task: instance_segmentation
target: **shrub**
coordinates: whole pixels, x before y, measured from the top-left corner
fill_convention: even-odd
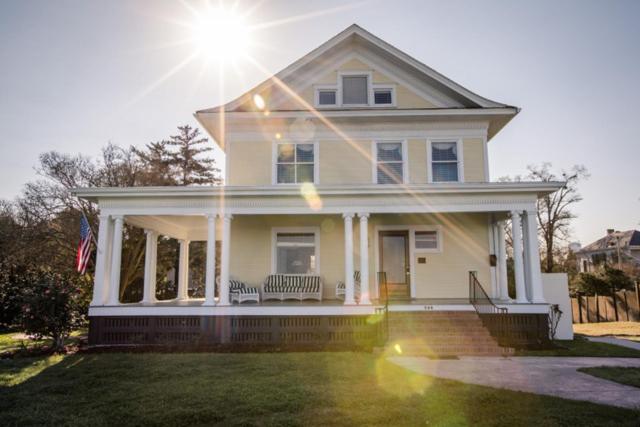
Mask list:
[[[632,279],[623,271],[605,265],[603,269],[596,273],[582,273],[578,275],[572,287],[577,291],[589,295],[612,295],[614,288],[616,291],[628,289],[632,289],[634,284]]]
[[[50,338],[52,342],[52,349],[55,353],[64,351],[64,343],[69,334],[83,322],[82,307],[81,299],[76,291],[75,287],[71,281],[64,277],[50,272],[37,272],[31,276],[32,281],[28,287],[23,290],[21,298],[22,303],[21,310],[21,324],[24,331],[35,339]]]

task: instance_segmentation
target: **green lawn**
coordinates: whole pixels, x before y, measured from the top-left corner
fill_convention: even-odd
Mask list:
[[[581,336],[577,335],[573,341],[557,341],[558,348],[545,350],[520,350],[516,352],[516,356],[544,356],[597,357],[640,357],[640,351],[620,346],[610,344],[591,342]]]
[[[145,353],[81,354],[40,358],[0,360],[0,419],[2,425],[179,425],[403,425],[460,426],[469,425],[504,425],[577,426],[594,425],[628,426],[640,424],[640,412],[556,398],[489,388],[436,379],[412,373],[388,362],[380,354],[346,353],[180,354]]]
[[[601,378],[613,381],[619,383],[629,385],[640,388],[640,368],[628,367],[607,367],[603,366],[601,367],[580,368],[579,371]]]

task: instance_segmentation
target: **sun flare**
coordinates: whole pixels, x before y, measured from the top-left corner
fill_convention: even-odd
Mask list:
[[[248,54],[250,42],[250,28],[244,17],[233,10],[221,6],[217,7],[210,7],[196,16],[192,25],[192,29],[193,41],[200,55],[208,60],[226,61],[230,60],[234,60]]]

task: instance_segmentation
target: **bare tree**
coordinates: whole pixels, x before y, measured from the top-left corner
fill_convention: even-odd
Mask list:
[[[543,271],[552,273],[556,264],[555,257],[559,250],[558,243],[567,241],[571,232],[571,221],[577,217],[571,208],[583,199],[577,190],[579,182],[589,177],[588,171],[581,165],[575,165],[568,171],[561,171],[559,175],[551,172],[552,164],[546,162],[539,165],[528,165],[528,173],[523,179],[528,181],[549,182],[557,181],[565,183],[559,190],[551,194],[544,196],[537,201],[537,213],[539,237],[541,238],[543,249]],[[511,181],[516,182],[523,181],[522,175],[513,177],[501,177],[500,181]],[[510,236],[510,227],[507,227],[507,235]]]

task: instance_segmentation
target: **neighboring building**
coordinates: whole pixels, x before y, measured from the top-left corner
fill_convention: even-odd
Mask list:
[[[607,229],[606,235],[600,239],[575,251],[579,272],[593,272],[605,265],[632,271],[636,270],[640,268],[640,232],[636,230],[620,231],[616,231],[613,229]]]
[[[78,188],[77,196],[98,203],[101,212],[94,296],[89,313],[92,325],[91,343],[149,342],[174,330],[178,340],[188,340],[209,327],[209,339],[235,342],[273,340],[277,329],[280,337],[313,341],[315,332],[302,326],[319,324],[329,318],[327,337],[355,337],[357,327],[369,325],[365,319],[382,309],[388,292],[392,311],[474,311],[470,298],[471,271],[495,304],[545,325],[548,306],[543,298],[535,212],[537,199],[562,187],[558,182],[490,182],[487,143],[519,112],[519,108],[482,98],[357,26],[353,25],[250,91],[225,105],[198,111],[194,115],[226,154],[225,186],[144,188]],[[118,295],[123,222],[148,230],[144,299],[139,304],[120,304]],[[159,234],[181,240],[178,299],[169,301],[155,300],[156,241]],[[207,241],[206,299],[188,298],[188,241]],[[503,221],[512,218],[515,253],[516,300],[508,298]],[[259,289],[271,274],[282,274],[259,293],[260,303],[233,304],[230,290],[239,280]],[[214,292],[215,240],[221,240],[220,278]],[[321,299],[313,302],[268,302],[264,296],[284,296]],[[210,324],[220,321],[232,329],[224,334]],[[269,329],[273,319],[284,319],[277,328]],[[178,325],[191,325],[188,333]]]

